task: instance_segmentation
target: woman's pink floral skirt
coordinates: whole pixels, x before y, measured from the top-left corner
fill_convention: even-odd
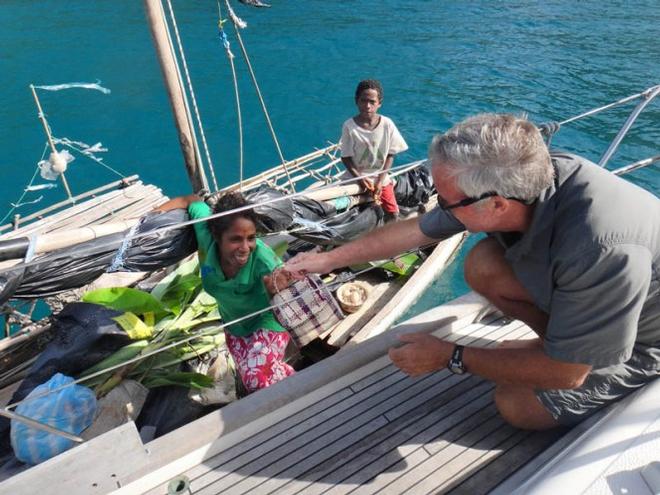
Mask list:
[[[242,381],[249,393],[269,386],[295,373],[294,369],[284,361],[285,351],[291,335],[287,332],[276,332],[265,329],[259,329],[248,336],[242,337],[234,336],[225,330],[227,347],[233,358]]]

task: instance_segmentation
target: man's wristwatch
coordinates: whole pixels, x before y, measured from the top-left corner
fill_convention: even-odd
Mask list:
[[[466,371],[462,358],[464,346],[460,345],[456,345],[453,352],[452,356],[449,361],[447,367],[452,374],[464,374]]]

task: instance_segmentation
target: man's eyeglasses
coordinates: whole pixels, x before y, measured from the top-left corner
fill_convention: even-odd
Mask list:
[[[441,198],[438,203],[441,209],[448,211],[456,208],[469,206],[482,200],[491,197],[498,196],[498,192],[487,192],[475,198],[466,198],[462,200],[452,204],[444,205]],[[507,199],[517,201],[525,204],[529,204],[529,202],[517,198],[509,197],[504,197]]]

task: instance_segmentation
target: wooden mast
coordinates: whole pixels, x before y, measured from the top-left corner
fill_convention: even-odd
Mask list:
[[[187,173],[193,188],[193,192],[198,192],[203,189],[208,190],[208,183],[205,175],[188,105],[181,76],[174,53],[166,22],[163,8],[160,0],[143,0],[147,16],[172,109]]]

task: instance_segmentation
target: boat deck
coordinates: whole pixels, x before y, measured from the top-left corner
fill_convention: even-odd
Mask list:
[[[465,344],[492,347],[504,340],[532,338],[531,330],[519,322],[506,320],[492,311],[478,295],[468,294],[338,353],[274,385],[224,407],[144,445],[134,424],[130,422],[0,483],[0,493],[44,492],[70,495],[110,493],[123,494],[248,494],[431,493],[497,494],[528,493],[525,487],[547,469],[569,474],[590,458],[607,467],[620,441],[615,441],[605,457],[602,442],[591,445],[583,439],[604,438],[600,432],[609,428],[619,440],[621,430],[608,426],[609,417],[618,415],[626,422],[629,445],[637,445],[638,433],[658,419],[657,394],[651,389],[639,392],[654,400],[625,400],[572,428],[532,433],[507,426],[499,416],[493,403],[493,384],[470,375],[453,375],[445,370],[415,378],[404,375],[389,362],[387,350],[398,343],[399,333],[424,332]],[[582,478],[583,484],[596,478],[599,472]],[[648,418],[642,422],[639,407]],[[558,493],[554,490],[533,493]],[[572,448],[584,443],[582,450]]]
[[[458,493],[475,494],[486,493],[564,435],[566,430],[532,433],[506,425],[495,409],[492,383],[470,375],[456,376],[446,370],[412,379],[393,366],[385,354],[351,375],[350,380],[340,379],[319,391],[313,401],[288,404],[245,427],[244,438],[185,472],[172,483],[188,483],[193,494],[276,494]],[[492,315],[484,320],[458,328],[449,337],[463,344],[493,346],[502,340],[532,338],[531,330],[519,322]],[[167,493],[166,484],[148,493]]]

